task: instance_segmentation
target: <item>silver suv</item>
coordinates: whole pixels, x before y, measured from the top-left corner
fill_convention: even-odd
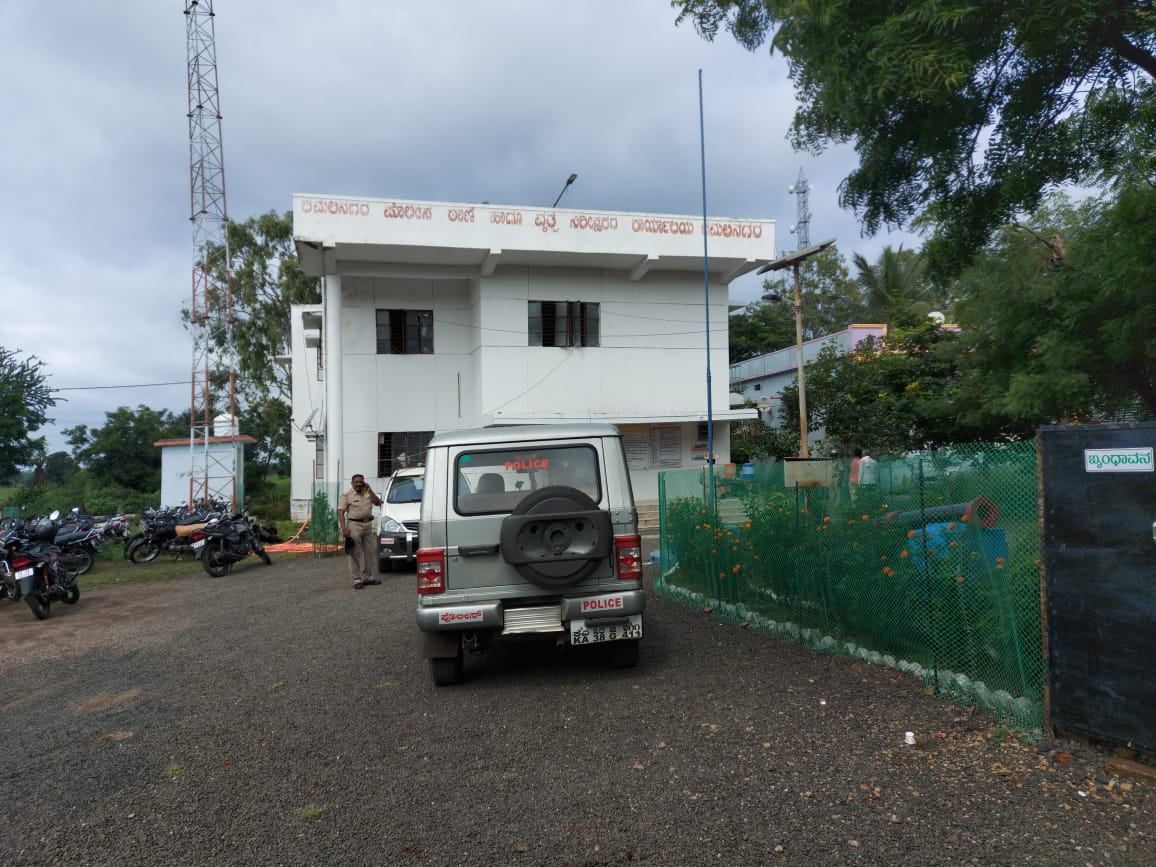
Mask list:
[[[607,644],[614,666],[636,666],[645,600],[637,515],[619,431],[610,424],[563,424],[498,427],[436,434],[429,442],[419,528],[421,547],[417,554],[418,626],[436,685],[454,684],[462,678],[464,650],[481,653],[492,640],[505,636],[537,633],[554,634],[559,643],[584,646]]]

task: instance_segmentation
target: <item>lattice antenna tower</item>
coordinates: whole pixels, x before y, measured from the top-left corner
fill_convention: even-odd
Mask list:
[[[788,192],[796,196],[797,206],[797,215],[796,224],[791,226],[788,230],[793,234],[797,234],[797,243],[796,250],[803,250],[810,247],[809,236],[809,223],[812,215],[809,209],[809,198],[810,186],[801,167],[798,178],[795,184],[788,187]]]
[[[236,441],[235,366],[230,260],[217,66],[216,62],[213,0],[186,0],[188,71],[188,112],[190,155],[190,178],[193,255],[190,325],[193,337],[190,426],[191,463],[189,505],[220,499],[236,505],[237,483],[233,449],[214,450],[211,446],[222,435]],[[226,431],[213,430],[217,416],[227,417]],[[224,252],[224,261],[209,261],[210,249]]]

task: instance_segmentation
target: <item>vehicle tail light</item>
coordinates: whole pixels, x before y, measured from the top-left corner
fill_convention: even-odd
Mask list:
[[[417,590],[420,595],[427,595],[445,592],[445,553],[444,548],[419,549],[416,555],[416,570]]]
[[[641,539],[639,535],[615,536],[615,553],[617,576],[619,580],[636,580],[642,578]]]
[[[26,556],[17,556],[12,558],[11,565],[13,571],[18,571],[26,568],[32,565],[31,559]]]

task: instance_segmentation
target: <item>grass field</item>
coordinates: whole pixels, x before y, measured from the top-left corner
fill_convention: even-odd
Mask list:
[[[105,545],[100,553],[92,570],[78,579],[81,588],[85,589],[147,581],[166,580],[200,575],[204,574],[200,561],[196,559],[185,557],[178,559],[163,553],[150,563],[136,564],[124,558],[121,545],[114,542]],[[313,556],[309,554],[284,553],[274,552],[269,555],[274,563],[278,561]]]

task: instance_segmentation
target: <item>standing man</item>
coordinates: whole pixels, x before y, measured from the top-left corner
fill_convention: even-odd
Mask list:
[[[346,548],[354,589],[361,589],[365,586],[381,584],[380,580],[372,577],[371,569],[376,558],[376,537],[373,524],[373,506],[382,506],[382,501],[367,484],[362,474],[354,474],[351,479],[352,487],[340,496],[337,508],[337,515],[341,531],[346,540]]]
[[[864,450],[859,465],[859,481],[862,486],[868,486],[875,487],[878,483],[878,463],[871,456],[870,451]]]

